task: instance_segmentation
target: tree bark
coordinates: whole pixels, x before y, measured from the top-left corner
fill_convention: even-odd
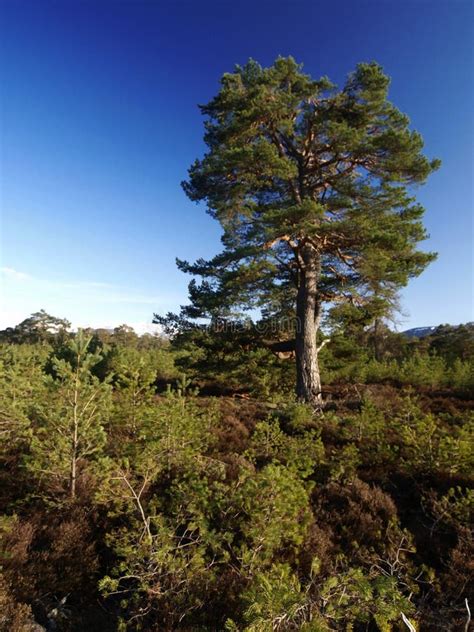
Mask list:
[[[296,352],[297,384],[296,393],[299,400],[314,405],[319,408],[322,404],[321,384],[318,360],[317,333],[319,326],[319,303],[317,293],[317,289],[320,272],[320,261],[318,253],[311,244],[305,243],[300,250],[300,280],[298,288],[296,311],[297,313]]]

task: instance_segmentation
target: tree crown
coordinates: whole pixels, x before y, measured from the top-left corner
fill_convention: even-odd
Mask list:
[[[203,283],[190,282],[191,305],[183,310],[184,317],[216,316],[228,313],[237,306],[248,308],[265,306],[268,312],[291,308],[305,267],[303,251],[309,247],[319,266],[318,292],[322,303],[349,299],[356,304],[366,304],[374,298],[393,305],[396,290],[423,270],[435,255],[419,251],[415,246],[427,236],[421,221],[424,210],[409,191],[410,186],[422,183],[440,164],[438,160],[429,160],[422,154],[423,142],[420,134],[409,129],[409,119],[388,100],[389,79],[377,63],[360,63],[339,91],[326,77],[314,81],[293,58],[279,58],[267,69],[252,60],[222,77],[219,94],[201,109],[206,118],[204,139],[209,149],[202,159],[194,161],[183,189],[192,200],[206,202],[208,211],[223,227],[223,252],[210,261],[199,260],[194,264],[178,260],[178,266],[186,272],[203,277]]]

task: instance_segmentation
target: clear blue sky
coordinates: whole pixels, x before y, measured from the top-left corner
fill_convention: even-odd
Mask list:
[[[217,92],[219,76],[251,57],[268,66],[277,55],[293,55],[314,78],[325,74],[340,84],[358,61],[378,60],[392,78],[390,99],[410,116],[413,126],[424,135],[427,156],[442,158],[443,166],[418,193],[419,199],[426,207],[426,224],[431,237],[423,247],[439,252],[439,259],[403,292],[404,327],[472,321],[473,101],[473,4],[469,1],[323,1],[311,0],[193,1],[41,1],[3,0],[1,4],[1,208],[2,326],[13,325],[41,307],[78,325],[108,326],[126,322],[134,325],[150,322],[154,311],[175,310],[186,301],[188,277],[175,269],[175,257],[190,259],[214,256],[220,249],[219,228],[202,207],[189,203],[179,185],[192,161],[203,153],[202,120],[196,104],[206,102]]]

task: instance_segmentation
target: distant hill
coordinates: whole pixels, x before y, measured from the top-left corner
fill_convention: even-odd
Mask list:
[[[423,338],[430,335],[435,334],[442,333],[444,334],[449,333],[453,333],[461,328],[470,330],[474,330],[474,322],[469,322],[463,325],[453,326],[449,325],[445,324],[446,325],[429,326],[413,328],[403,331],[402,334],[408,337],[413,338]]]
[[[413,337],[418,338],[422,338],[427,336],[435,332],[438,328],[438,326],[427,326],[423,327],[412,328],[401,332],[406,336],[411,338]]]

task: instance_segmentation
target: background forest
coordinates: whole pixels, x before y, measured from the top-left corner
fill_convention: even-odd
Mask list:
[[[473,326],[443,326],[420,338],[398,334],[381,325],[375,330],[345,314],[325,326],[326,344],[320,353],[325,405],[322,413],[295,401],[293,352],[270,347],[257,326],[215,330],[197,326],[170,338],[135,334],[130,327],[70,333],[67,322],[40,312],[13,328],[1,332],[0,371],[1,502],[3,507],[0,600],[0,629],[14,631],[193,630],[264,631],[277,630],[407,630],[409,621],[418,630],[468,630],[466,603],[472,593],[473,419]]]

